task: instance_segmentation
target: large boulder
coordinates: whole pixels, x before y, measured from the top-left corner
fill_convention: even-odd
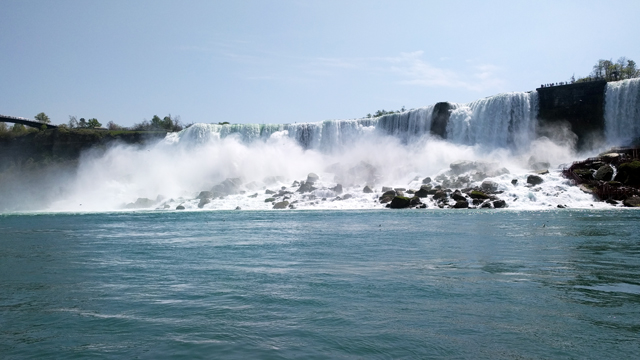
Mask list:
[[[273,209],[285,209],[289,206],[289,202],[287,201],[281,201],[283,202],[278,202],[274,204]]]
[[[490,180],[486,180],[482,182],[481,187],[483,191],[491,193],[494,192],[498,190],[498,183],[495,182]]]
[[[447,198],[447,194],[445,191],[441,190],[437,190],[433,197],[434,200],[445,199]]]
[[[457,190],[451,194],[451,198],[459,202],[461,201],[465,201],[466,203],[466,199],[464,195],[458,190]],[[468,203],[467,206],[468,208]]]
[[[205,199],[210,199],[213,197],[213,193],[210,191],[201,191],[197,197],[195,198],[198,199],[202,199],[207,198]]]
[[[603,181],[608,181],[612,180],[614,172],[614,170],[610,165],[606,164],[598,168],[598,170],[593,174],[593,178],[596,180]]]
[[[429,177],[427,177],[422,180],[422,184],[428,184],[432,182],[432,179]]]
[[[489,196],[483,192],[482,191],[474,190],[470,192],[469,193],[469,197],[471,197],[473,199],[477,199],[484,200],[489,198]]]
[[[201,198],[199,204],[198,203],[198,208],[202,208],[207,204],[211,202],[211,200],[207,198]]]
[[[457,203],[453,205],[453,208],[467,208],[469,207],[469,203],[465,200],[459,200],[455,202]]]
[[[307,177],[307,178],[306,182],[309,183],[313,184],[319,180],[319,176],[317,174],[313,173],[309,173]]]
[[[330,189],[332,190],[337,194],[341,194],[343,191],[343,186],[340,184],[338,184],[334,187]]]
[[[227,178],[221,183],[216,185],[211,189],[212,197],[224,196],[229,195],[236,194],[240,191],[240,187],[242,184],[241,178]]]
[[[411,204],[411,199],[406,197],[396,196],[395,196],[391,202],[389,207],[392,208],[396,209],[405,208],[409,207]]]
[[[297,192],[302,193],[311,192],[317,189],[314,187],[312,182],[302,182],[300,187],[298,188]]]
[[[540,176],[536,175],[528,175],[527,178],[527,183],[533,185],[538,185],[542,183],[543,183],[544,180]]]
[[[423,198],[427,197],[429,194],[429,190],[432,188],[428,185],[422,185],[420,189],[413,194],[416,196]]]
[[[640,161],[636,161],[624,163],[618,166],[618,173],[616,176],[616,180],[621,182],[625,185],[635,187],[640,187]]]
[[[500,199],[493,201],[493,207],[496,208],[506,208],[507,206],[506,202],[503,200]]]
[[[640,207],[640,197],[636,195],[635,195],[628,198],[623,201],[624,206],[629,207]]]
[[[366,185],[363,189],[363,193],[373,193],[373,191],[369,185]]]

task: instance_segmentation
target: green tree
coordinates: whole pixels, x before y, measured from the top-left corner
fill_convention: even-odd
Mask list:
[[[26,130],[24,126],[24,125],[16,123],[15,123],[12,128],[12,132],[18,134],[25,132]]]
[[[89,119],[87,123],[87,127],[92,129],[94,128],[98,128],[102,126],[102,124],[95,118],[91,118],[93,119]]]
[[[50,123],[50,118],[43,112],[41,112],[34,117],[36,121],[42,122],[46,124]]]
[[[87,122],[84,118],[80,118],[80,120],[78,122],[77,127],[80,128],[87,128]]]

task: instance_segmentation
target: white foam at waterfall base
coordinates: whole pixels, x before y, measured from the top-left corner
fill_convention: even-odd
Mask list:
[[[605,134],[608,144],[612,146],[628,145],[635,140],[640,139],[640,78],[607,83],[605,93],[605,109],[604,113],[605,121]]]
[[[133,208],[172,210],[181,205],[188,210],[272,209],[273,201],[264,201],[274,196],[266,192],[287,192],[274,201],[287,200],[297,209],[374,209],[385,208],[378,200],[383,186],[419,190],[424,178],[431,177],[434,185],[455,182],[460,175],[471,177],[464,187],[480,186],[485,179],[498,184],[498,197],[506,202],[510,209],[548,209],[562,205],[575,208],[610,207],[603,203],[594,203],[592,196],[581,191],[560,175],[561,166],[579,158],[568,145],[545,138],[535,139],[535,122],[537,99],[534,93],[513,93],[499,95],[467,104],[456,104],[447,131],[451,138],[444,140],[429,134],[432,106],[379,118],[278,125],[226,125],[196,124],[179,133],[169,134],[166,139],[142,148],[122,145],[113,147],[102,153],[89,153],[82,157],[75,180],[66,186],[61,197],[47,210],[58,211],[109,211]],[[450,172],[450,164],[459,160],[492,163],[495,168],[508,170],[478,177],[476,171],[455,175]],[[218,194],[209,203],[203,204],[197,197],[201,191],[208,191],[230,178],[242,185],[222,197]],[[542,176],[545,182],[534,187],[526,184],[532,162],[548,162],[550,173]],[[310,172],[320,175],[313,192],[300,193],[294,182],[305,181]],[[423,199],[431,209],[438,207],[431,199]],[[362,192],[366,184],[373,187],[374,193]],[[338,184],[343,186],[342,194],[332,190]],[[138,198],[150,199],[135,205]]]

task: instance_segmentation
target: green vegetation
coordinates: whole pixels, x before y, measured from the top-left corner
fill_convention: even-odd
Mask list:
[[[173,117],[172,118],[170,114],[161,119],[161,118],[155,114],[150,122],[145,119],[142,123],[135,124],[131,129],[138,131],[156,131],[163,130],[171,132],[179,131],[184,128],[180,122],[179,116]]]
[[[615,62],[612,59],[608,60],[600,59],[593,67],[591,74],[586,77],[576,79],[572,75],[571,82],[585,82],[597,80],[615,81],[635,78],[640,77],[640,69],[638,69],[635,61],[622,57]]]
[[[374,118],[379,117],[385,115],[400,113],[401,113],[407,110],[405,108],[404,106],[400,109],[402,110],[392,111],[387,111],[383,109],[381,110],[377,110],[373,115],[369,113],[366,117],[369,118]]]
[[[34,117],[36,121],[38,121],[42,122],[46,124],[48,124],[51,122],[49,117],[43,112],[41,112]]]

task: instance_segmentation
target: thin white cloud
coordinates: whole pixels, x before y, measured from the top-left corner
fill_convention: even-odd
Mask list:
[[[390,69],[406,79],[400,81],[401,84],[435,87],[460,88],[476,91],[481,91],[502,85],[504,81],[497,77],[498,67],[491,65],[485,65],[473,66],[470,71],[455,71],[445,68],[435,66],[423,60],[423,51],[417,51],[409,53],[402,53],[397,57],[388,59],[393,64]]]

